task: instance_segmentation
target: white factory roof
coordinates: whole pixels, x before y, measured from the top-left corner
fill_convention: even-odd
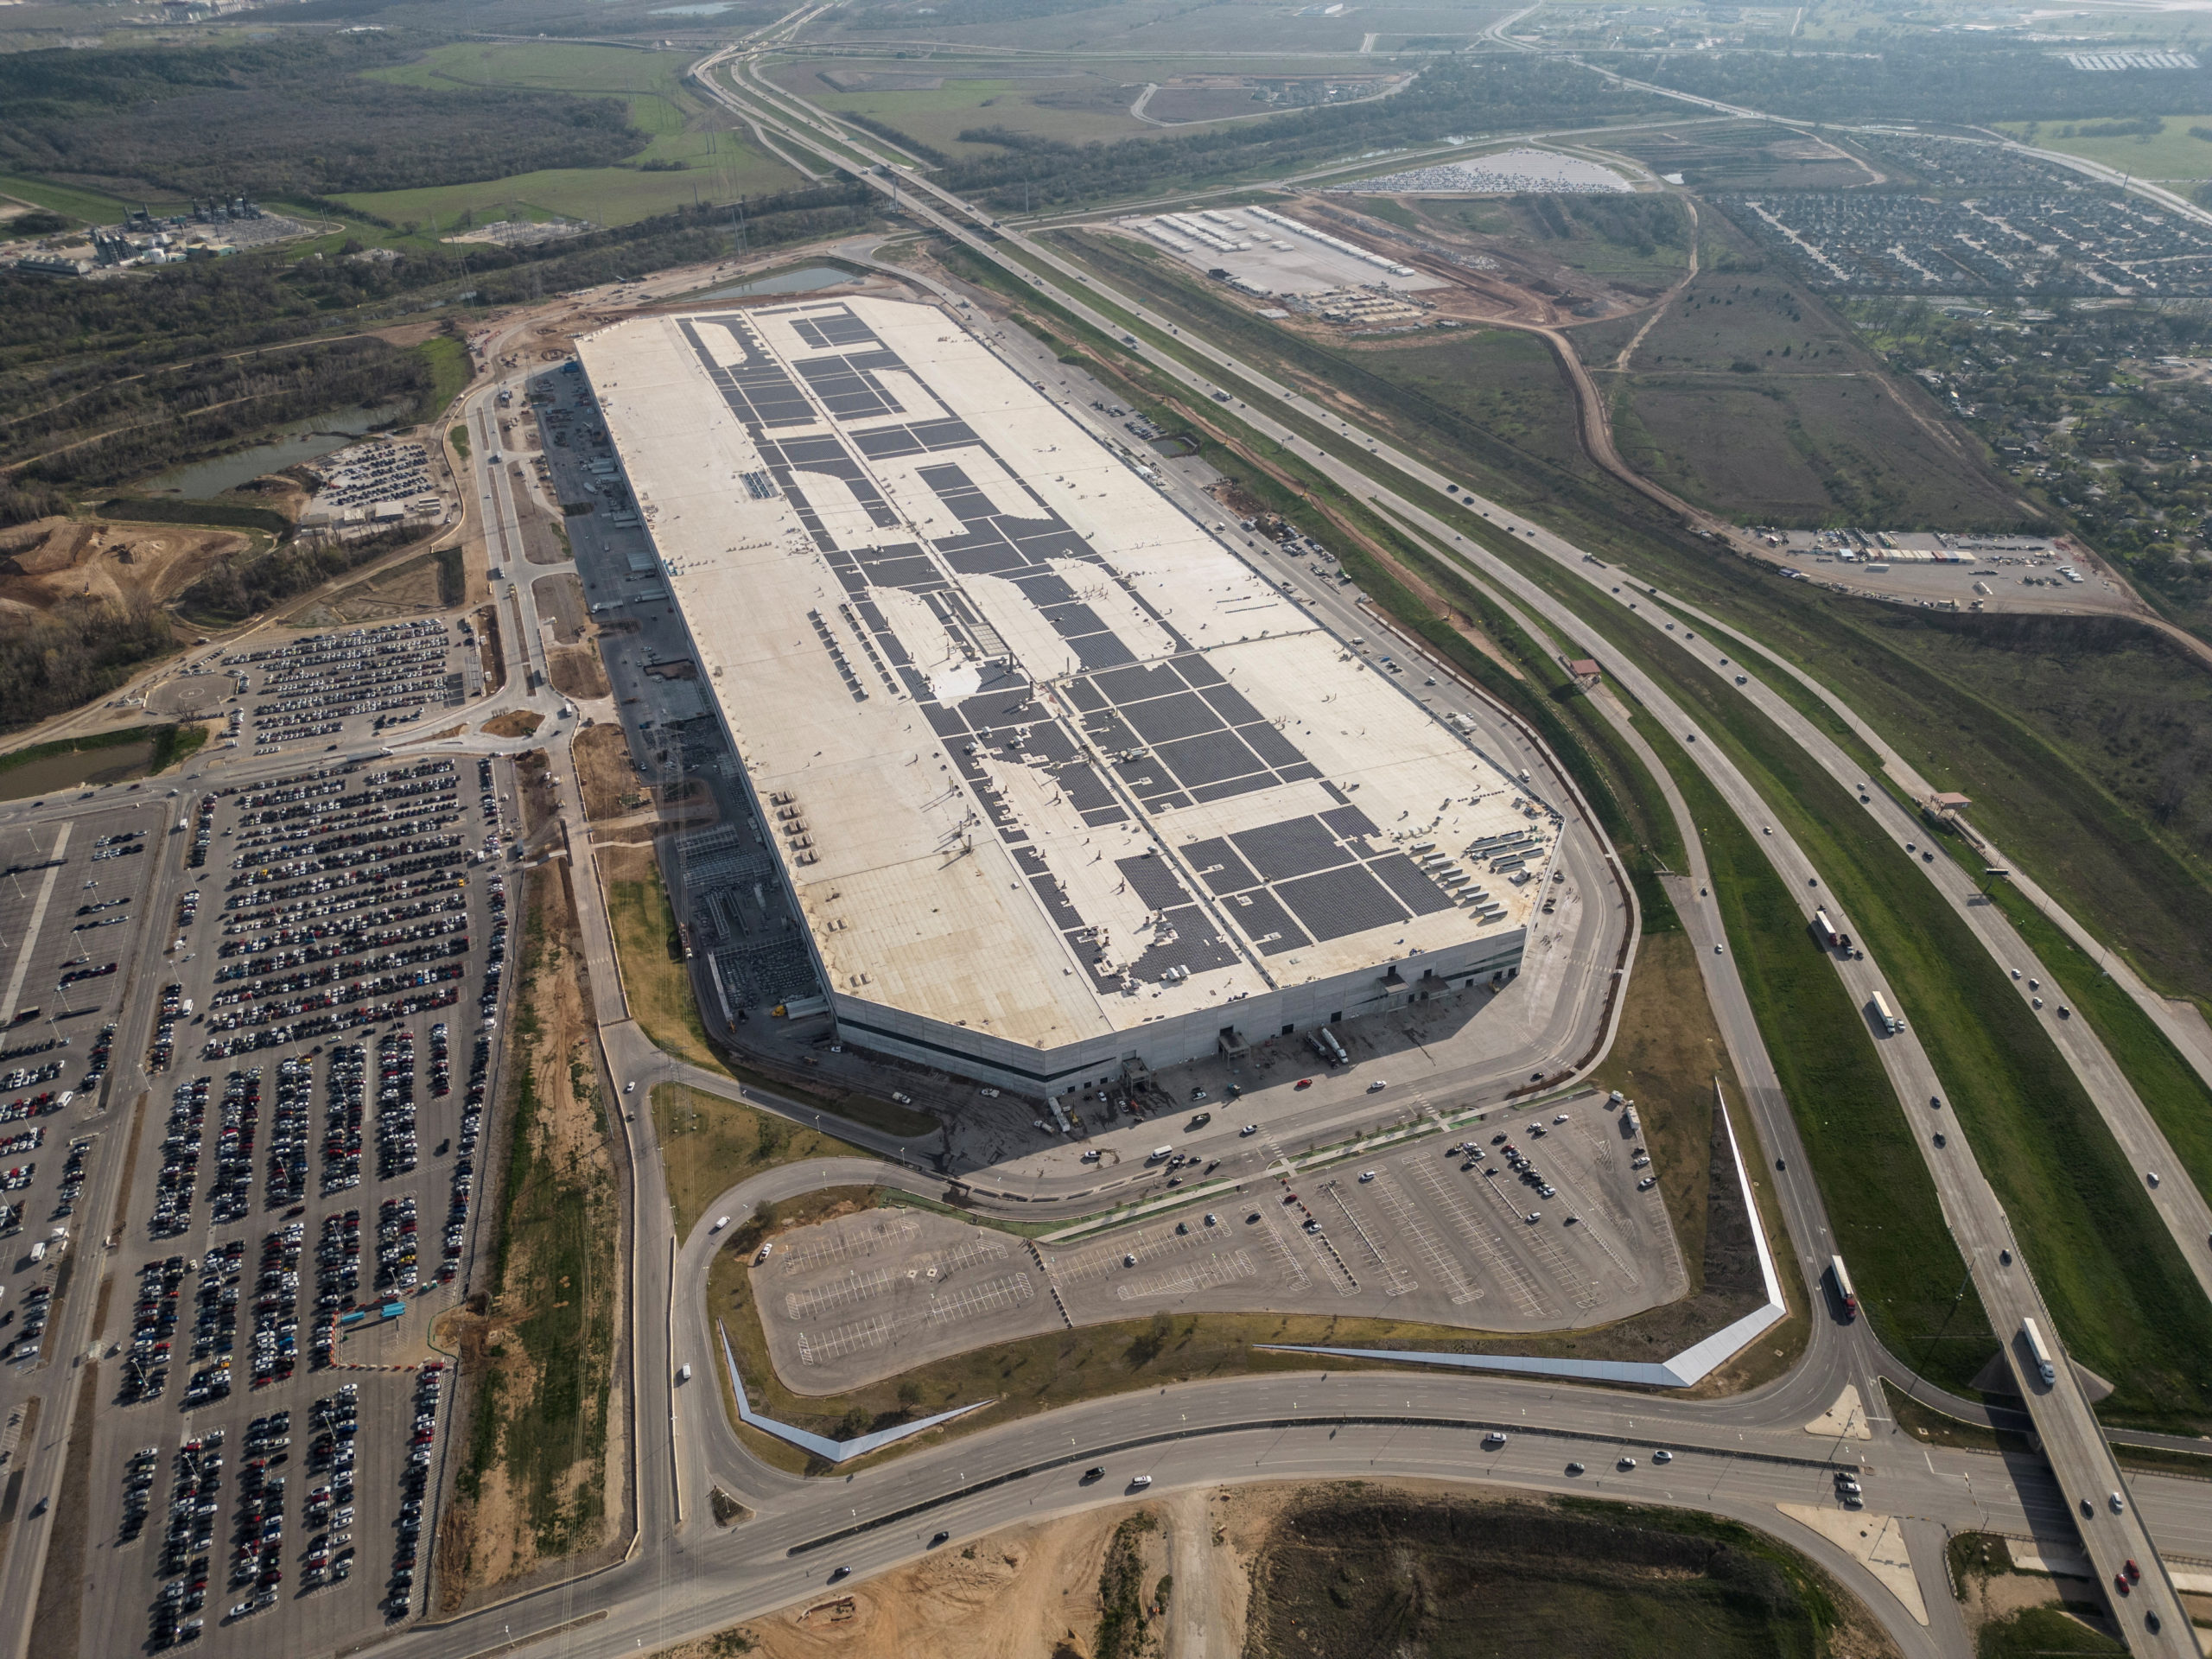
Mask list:
[[[634,319],[584,338],[578,349],[700,658],[700,678],[728,723],[837,992],[1046,1049],[1521,927],[1535,899],[1470,846],[1517,839],[1540,872],[1554,831],[1506,776],[1135,472],[1124,460],[933,306],[846,297],[791,306]]]

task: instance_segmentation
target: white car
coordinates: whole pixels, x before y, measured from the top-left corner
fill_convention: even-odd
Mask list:
[[[1380,1091],[1388,1087],[1387,1080],[1377,1079],[1370,1083],[1367,1088],[1366,1092],[1370,1094]]]
[[[1140,1474],[1132,1478],[1129,1483],[1130,1487],[1134,1489],[1141,1489],[1149,1487],[1153,1483],[1153,1477],[1148,1474]]]
[[[1359,1182],[1363,1184],[1371,1182],[1376,1179],[1376,1173],[1375,1170],[1370,1169],[1361,1173],[1358,1178]]]
[[[724,1215],[718,1217],[710,1227],[710,1234],[718,1233],[728,1225],[732,1218],[729,1215]]]
[[[1239,1130],[1240,1136],[1249,1136],[1259,1132],[1260,1126],[1256,1123],[1252,1123],[1245,1126]]]
[[[634,1079],[625,1082],[624,1093],[626,1095],[633,1093],[636,1085]]]

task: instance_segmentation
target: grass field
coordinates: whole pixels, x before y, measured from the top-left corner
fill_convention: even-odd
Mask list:
[[[862,115],[886,124],[940,151],[957,156],[995,153],[990,147],[961,143],[958,135],[963,130],[997,126],[1069,143],[1146,136],[1161,130],[1128,115],[1128,107],[1141,87],[1128,87],[1089,73],[1070,76],[947,78],[940,88],[930,90],[836,92],[810,68],[778,75],[779,83],[831,113]]]
[[[1955,428],[1956,454],[1933,440],[1921,421],[1941,418],[1904,400],[1918,394],[1893,384],[1831,310],[1776,267],[1744,270],[1750,250],[1713,208],[1703,213],[1706,265],[1642,340],[1624,374],[1614,373],[1622,322],[1571,334],[1609,396],[1617,444],[1628,465],[1698,505],[1744,523],[1897,524],[1945,528],[2010,527],[2029,516],[1968,435]]]
[[[1693,1652],[1709,1659],[1810,1659],[1829,1651],[1847,1599],[1808,1560],[1749,1528],[1709,1516],[1574,1497],[1544,1503],[1517,1497],[1409,1492],[1353,1485],[1307,1491],[1278,1522],[1252,1562],[1249,1653],[1480,1653],[1486,1659],[1658,1659]],[[1872,1627],[1872,1617],[1853,1607],[1857,1626]]]
[[[650,1105],[661,1150],[664,1175],[678,1238],[686,1237],[709,1203],[734,1183],[781,1165],[821,1156],[867,1156],[861,1149],[720,1096],[672,1084],[653,1088]]]
[[[440,1528],[441,1562],[458,1584],[494,1582],[522,1563],[565,1555],[600,1542],[607,1510],[606,1459],[619,1281],[620,1203],[604,1142],[606,1120],[595,1071],[585,1058],[580,993],[574,977],[573,917],[561,868],[552,866],[531,874],[508,1084],[510,1127],[495,1257],[487,1278],[490,1322],[472,1322],[463,1339],[474,1370],[481,1367],[457,1490],[464,1517]]]
[[[1914,862],[1769,721],[1669,646],[1654,645],[1609,616],[1618,643],[1663,678],[1744,770],[1851,915],[1943,1081],[1947,1102],[2012,1219],[2029,1264],[2074,1357],[2117,1385],[2103,1409],[2115,1420],[2193,1428],[2212,1420],[2212,1319],[2178,1252],[2089,1100],[2031,1013],[1955,913],[1933,900]],[[1831,1090],[1790,1086],[1801,1116],[1856,1138],[1885,1118],[1916,1137],[1935,1128],[1924,1106],[1879,1105],[1885,1083],[1848,1124],[1835,1121],[1843,1104]],[[1825,959],[1805,940],[1802,905],[1768,878],[1785,909],[1765,918],[1830,987],[1829,1004],[1848,1003]],[[1851,1154],[1832,1140],[1826,1156],[1815,1153],[1835,1224],[1865,1202],[1866,1183],[1830,1192],[1839,1163]],[[1809,1021],[1797,995],[1779,998],[1752,987],[1770,964],[1755,960],[1745,981],[1762,1012],[1788,1008],[1796,1025],[1827,1026],[1833,1012]],[[1865,1016],[1847,1005],[1842,1016],[1854,1039],[1871,1046]],[[1862,1294],[1883,1278],[1847,1249]],[[1713,873],[1725,905],[1745,867],[1739,854],[1732,880]],[[1726,836],[1759,856],[1749,834],[1730,817]],[[1698,813],[1711,843],[1719,838],[1717,806]],[[1912,1348],[1894,1350],[1917,1365]]]
[[[2185,1173],[2208,1198],[2212,1198],[2212,1091],[2139,1006],[2056,926],[2006,883],[1993,885],[1993,895],[2025,944],[2055,977],[2078,1017],[2084,1018],[2123,1069],[2171,1146]],[[1982,864],[1960,844],[1950,845],[1978,878]]]
[[[101,193],[36,179],[0,175],[0,193],[88,224],[113,224],[120,221],[140,202],[127,202]],[[156,198],[146,204],[158,212],[183,207],[188,204]]]
[[[650,849],[613,845],[599,849],[609,913],[625,992],[632,1014],[656,1046],[690,1063],[728,1075],[728,1070],[709,1042],[683,958],[672,910]]]
[[[2089,120],[2076,124],[1997,123],[1998,129],[2038,148],[2080,156],[2142,179],[2183,183],[2212,179],[2212,142],[2191,135],[2192,127],[2212,132],[2212,114],[2183,114],[2161,117],[2159,133],[2104,137],[2080,137],[2080,128],[2109,124]],[[2069,124],[2075,127],[2075,136],[2066,136]]]
[[[434,48],[419,62],[376,73],[381,79],[450,92],[477,86],[546,90],[623,99],[632,124],[651,136],[646,146],[616,167],[543,170],[475,183],[350,194],[341,199],[350,206],[403,225],[410,221],[444,234],[500,219],[578,218],[604,226],[625,224],[698,200],[731,202],[740,195],[767,193],[802,182],[791,168],[746,141],[682,86],[680,73],[693,54],[541,41],[525,44],[455,43]],[[675,170],[639,171],[645,163],[681,163]]]

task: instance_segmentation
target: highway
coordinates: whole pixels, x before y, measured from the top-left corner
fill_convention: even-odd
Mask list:
[[[922,176],[906,175],[906,210],[1014,273],[1041,295],[1126,346],[1148,364],[1211,400],[1232,404],[1253,429],[1292,448],[1322,474],[1421,531],[1432,542],[1571,637],[1599,643],[1578,614],[1497,556],[1469,544],[1427,505],[1448,501],[1446,476],[1384,440],[1314,410],[1299,393],[1213,345],[1185,338],[1171,324],[1164,331],[1234,378],[1227,389],[1162,344],[1141,303],[1014,231],[987,238],[988,218]],[[2024,1386],[2031,1414],[2063,1488],[2077,1495],[2082,1541],[2101,1578],[2156,1553],[2077,1378],[2062,1364],[2052,1384]],[[2012,1351],[2024,1318],[2056,1332],[1993,1193],[1955,1123],[1946,1148],[1920,1141],[1950,1227],[1995,1327]],[[1664,691],[1630,664],[1611,664],[1614,677],[1680,735],[1702,770],[1745,823],[1767,823],[1770,816],[1752,787]],[[2169,1576],[2146,1567],[2145,1584],[2128,1605],[2125,1628],[2133,1652],[2181,1654],[2195,1647]],[[1885,1038],[1878,1049],[1901,1102],[1941,1097],[1942,1084],[1918,1039],[1908,1030]],[[1496,524],[1604,590],[1581,549],[1483,499],[1459,492]],[[1358,469],[1314,442],[1281,416],[1245,404],[1247,387],[1301,421],[1316,421],[1365,445],[1375,470]],[[1784,834],[1761,837],[1770,859],[1791,887],[1806,891],[1819,874]],[[1838,964],[1847,987],[1862,1004],[1885,986],[1872,958]],[[1153,340],[1142,340],[1091,302],[1093,296],[1145,321]],[[1375,475],[1382,468],[1426,487],[1419,499],[1408,499]],[[786,116],[789,101],[759,93],[762,102]],[[2126,1101],[2099,1098],[2109,1119]],[[894,187],[885,175],[868,175],[888,194]],[[869,153],[866,143],[841,135],[845,145]],[[812,139],[785,124],[795,143]]]
[[[2106,1580],[2131,1556],[2145,1579],[2121,1611],[2136,1653],[2194,1653],[2158,1550],[2212,1560],[2212,1511],[2199,1484],[2158,1475],[2122,1479],[2072,1372],[2024,1391],[2051,1462],[1926,1450],[1877,1416],[1871,1441],[1808,1433],[1847,1383],[1878,1414],[1881,1376],[1897,1372],[1864,1325],[1836,1326],[1816,1306],[1808,1356],[1784,1378],[1738,1396],[1707,1402],[1511,1378],[1374,1370],[1278,1374],[1123,1394],[939,1440],[840,1479],[806,1479],[772,1470],[746,1450],[708,1382],[720,1369],[702,1288],[716,1240],[702,1226],[676,1238],[645,1096],[658,1079],[733,1093],[729,1081],[662,1055],[629,1017],[568,746],[576,721],[557,718],[534,741],[466,738],[437,747],[472,753],[551,746],[588,983],[632,1191],[626,1358],[638,1496],[637,1541],[628,1558],[585,1584],[550,1588],[442,1624],[417,1624],[378,1644],[398,1659],[466,1659],[559,1630],[564,1655],[635,1653],[760,1613],[821,1589],[836,1566],[862,1576],[918,1557],[940,1529],[958,1540],[1007,1524],[1122,1500],[1128,1475],[1154,1473],[1157,1492],[1255,1480],[1443,1477],[1537,1493],[1585,1491],[1726,1514],[1786,1539],[1862,1597],[1908,1655],[1965,1659],[1970,1649],[1938,1554],[1944,1533],[1979,1528],[2034,1535],[2050,1551],[2083,1548]],[[1828,1230],[1777,1078],[1722,937],[1694,828],[1670,778],[1608,696],[1600,698],[1665,791],[1690,851],[1690,872],[1673,883],[1757,1131],[1802,1266],[1816,1275]],[[1237,403],[1238,416],[1452,552],[1502,605],[1599,645],[1580,616],[1502,559],[1470,546],[1430,510],[1447,480],[1377,438],[1357,435],[1376,464],[1434,493],[1404,493],[1315,447],[1284,417]],[[464,405],[481,437],[474,472],[492,559],[506,571],[508,690],[473,713],[514,705],[555,713],[535,607],[522,589],[549,574],[523,562],[519,517],[486,387]],[[2028,1315],[2053,1328],[1965,1137],[1953,1123],[1947,1148],[1922,1144],[1948,1221],[2001,1337]],[[974,210],[908,175],[901,204],[1117,338],[1125,332],[1087,294],[1138,313],[1136,303],[1018,235],[1007,238],[1038,270],[973,233]],[[1906,1521],[1916,1582],[1899,1586],[1777,1507],[1834,1510],[1831,1471],[1842,1462],[1861,1473],[1870,1515]],[[714,66],[798,27],[799,14],[693,67],[694,78],[765,132],[825,159],[868,146],[750,76],[743,100],[713,79]],[[1566,1052],[1560,1045],[1592,1026],[1600,977],[1592,974],[1503,1061],[1440,1074],[1423,1084],[1464,1097]],[[2153,1123],[2082,1020],[2046,1020],[2133,1157],[2158,1158],[2162,1142],[2128,1138]],[[1769,821],[1759,796],[1662,689],[1629,664],[1607,671],[1675,734],[1745,823]],[[866,1159],[788,1165],[731,1187],[707,1216],[882,1173]],[[1924,869],[2003,961],[2024,957],[1956,866],[1942,858]],[[20,1518],[0,1578],[0,1603],[34,1605],[47,1522]],[[67,1403],[50,1397],[35,1444],[25,1444],[26,1495],[58,1490]],[[1910,1030],[1882,1039],[1878,1049],[1901,1101],[1941,1092],[1928,1058]],[[1863,776],[1788,703],[1755,679],[1744,690],[1843,782]],[[1603,589],[1579,550],[1485,502],[1476,504],[1529,547]],[[1312,607],[1349,637],[1377,622],[1331,583],[1300,581]],[[55,1321],[49,1352],[84,1352],[93,1300],[81,1277]],[[1208,346],[1205,355],[1303,423],[1325,418],[1295,393]],[[1570,839],[1577,879],[1593,896],[1605,887],[1607,851],[1594,830]],[[1760,842],[1784,879],[1802,893],[1820,874],[1781,832]],[[119,1045],[147,1029],[156,974],[141,969],[119,1017]],[[1209,397],[1217,388],[1179,356],[1147,341],[1130,349]],[[738,1496],[759,1517],[724,1530],[702,1514],[709,1485]],[[111,1214],[121,1160],[98,1160],[84,1215]],[[1902,841],[1917,836],[1905,810],[1878,789],[1868,804]],[[1097,1178],[1070,1175],[1044,1195],[1079,1213]],[[1838,964],[1861,1001],[1884,982],[1872,960]],[[2160,1213],[2206,1236],[2178,1177]],[[1602,907],[1591,902],[1569,951],[1599,948]],[[238,779],[296,768],[296,756],[226,771]],[[1319,1106],[1292,1131],[1322,1135],[1341,1126]],[[165,870],[149,907],[172,903],[180,880]],[[756,1091],[749,1098],[804,1120],[805,1111]],[[878,1135],[870,1148],[904,1160],[907,1146]],[[1077,1483],[1091,1461],[1109,1468],[1099,1487]],[[995,341],[1011,358],[1030,342]],[[1662,630],[1656,606],[1635,616]]]

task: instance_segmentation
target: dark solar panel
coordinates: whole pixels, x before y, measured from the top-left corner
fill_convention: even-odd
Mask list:
[[[1348,861],[1348,855],[1338,843],[1336,837],[1315,818],[1306,817],[1233,833],[1229,838],[1264,880],[1275,882]]]
[[[1167,861],[1157,857],[1139,856],[1116,860],[1116,863],[1134,893],[1151,909],[1163,911],[1191,904],[1191,897]]]
[[[1373,860],[1368,866],[1415,915],[1433,913],[1455,907],[1452,899],[1403,854],[1393,854]]]
[[[1048,571],[1042,571],[1016,578],[1017,584],[1033,606],[1041,610],[1047,607],[1072,601],[1076,596],[1075,591],[1061,576]]]
[[[1115,704],[1124,707],[1140,700],[1180,692],[1184,689],[1179,677],[1166,664],[1151,664],[1096,676],[1096,682]]]
[[[1071,639],[1104,632],[1104,623],[1089,606],[1079,603],[1070,603],[1045,609],[1042,613],[1063,639]]]
[[[1274,787],[1277,780],[1274,774],[1262,772],[1194,788],[1192,791],[1193,798],[1202,804]]]
[[[1066,683],[1060,688],[1061,693],[1075,708],[1086,713],[1103,711],[1108,707],[1108,700],[1101,690],[1087,680],[1077,679]]]
[[[862,556],[861,562],[873,585],[918,592],[942,589],[948,584],[927,558],[916,555]]]
[[[1049,875],[1033,877],[1031,887],[1051,915],[1054,927],[1064,930],[1084,925],[1080,913]]]
[[[1328,941],[1406,920],[1406,910],[1362,867],[1323,871],[1278,887],[1277,893],[1315,938]]]
[[[1348,838],[1357,836],[1373,836],[1382,833],[1361,810],[1355,806],[1332,808],[1320,814],[1321,820],[1339,836]]]
[[[1126,821],[1128,814],[1118,806],[1106,806],[1083,810],[1081,816],[1086,827],[1099,828]]]
[[[1226,906],[1227,913],[1264,956],[1274,956],[1312,944],[1312,940],[1280,902],[1269,893],[1262,890],[1238,897]]]
[[[1124,705],[1123,711],[1128,720],[1147,741],[1160,743],[1221,729],[1221,721],[1199,697],[1188,692]]]
[[[1077,763],[1064,766],[1053,775],[1071,804],[1089,820],[1088,814],[1115,804],[1112,794],[1096,772],[1088,764]]]
[[[1187,683],[1195,688],[1208,688],[1226,684],[1221,675],[1203,656],[1191,655],[1176,658],[1175,665]]]
[[[868,325],[860,319],[849,314],[832,314],[826,315],[818,315],[812,320],[828,344],[836,346],[879,343]]]
[[[1238,734],[1268,766],[1281,768],[1300,764],[1305,757],[1294,743],[1269,723],[1260,721],[1238,728]]]
[[[1219,894],[1258,886],[1258,879],[1224,837],[1188,843],[1180,849],[1184,860],[1193,868],[1212,893]]]
[[[1165,929],[1172,929],[1175,937],[1148,947],[1130,969],[1140,980],[1156,981],[1171,967],[1186,968],[1196,973],[1235,964],[1239,958],[1234,948],[1221,938],[1215,925],[1194,905],[1168,912],[1164,919]]]
[[[1234,688],[1224,684],[1207,689],[1203,694],[1207,701],[1222,716],[1224,723],[1234,726],[1262,719],[1259,711]]]
[[[1262,771],[1257,760],[1231,733],[1216,731],[1157,747],[1155,759],[1166,764],[1185,785],[1196,789]]]
[[[1135,662],[1135,653],[1116,637],[1109,633],[1099,633],[1070,642],[1081,668],[1086,671],[1110,669]]]

